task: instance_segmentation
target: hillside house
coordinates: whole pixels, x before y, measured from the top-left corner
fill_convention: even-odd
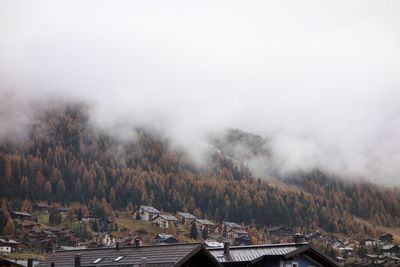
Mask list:
[[[112,235],[107,233],[101,233],[96,236],[96,241],[97,246],[104,247],[108,247],[115,246],[116,242],[116,238]]]
[[[156,244],[171,244],[178,243],[178,240],[173,236],[169,234],[159,233],[161,234],[156,235],[156,237],[154,239]]]
[[[213,232],[214,228],[215,228],[215,224],[209,220],[205,219],[196,219],[191,223],[194,223],[196,226],[197,230],[199,233],[203,232],[204,229],[207,229],[208,232]]]
[[[172,215],[164,214],[159,214],[154,218],[153,223],[158,226],[158,227],[167,229],[171,227],[173,224],[175,227],[176,223],[177,225],[178,219]]]
[[[338,264],[332,259],[318,250],[306,243],[271,244],[261,245],[230,247],[228,243],[224,243],[224,248],[208,248],[209,252],[224,266],[228,267],[232,266],[239,267],[306,267],[318,267],[316,266],[333,267],[338,266]]]
[[[66,216],[68,212],[68,208],[64,207],[59,207],[58,210],[58,212],[62,215]]]
[[[18,220],[22,221],[27,220],[32,220],[32,215],[30,213],[24,212],[15,211],[11,211],[10,215],[13,220]]]
[[[243,229],[233,228],[228,231],[228,238],[232,238],[235,239],[240,238],[247,237],[249,236],[248,232]]]
[[[367,238],[361,242],[366,246],[374,246],[378,244],[377,240],[372,238]]]
[[[5,245],[0,245],[0,256],[5,256],[11,254],[12,250],[11,246]]]
[[[273,227],[268,229],[269,234],[272,235],[276,236],[281,237],[293,236],[294,232],[291,228],[283,226],[279,226],[277,227]]]
[[[389,256],[395,256],[400,253],[400,247],[398,245],[390,244],[388,245],[386,245],[381,248],[382,251],[384,255]]]
[[[176,216],[179,220],[180,223],[185,225],[189,225],[190,224],[196,219],[195,216],[189,213],[181,212],[177,212]]]
[[[34,206],[34,210],[38,212],[43,215],[47,215],[49,212],[50,207],[49,206],[45,204],[42,204],[38,203],[40,204],[35,204]]]
[[[233,239],[235,245],[240,246],[252,245],[251,244],[251,237],[248,235],[241,235],[243,236],[239,236]]]
[[[38,267],[71,267],[106,266],[138,266],[187,267],[223,267],[207,250],[202,244],[190,243],[192,244],[176,244],[132,247],[122,247],[93,249],[69,251],[58,251],[52,254],[44,261],[39,264]]]
[[[307,241],[322,241],[323,237],[319,231],[316,231],[316,232],[305,234],[304,237]]]
[[[379,237],[379,241],[383,243],[389,244],[393,242],[393,235],[389,233],[387,233]]]
[[[19,242],[15,241],[16,240],[6,239],[0,239],[0,254],[7,255],[13,252],[17,251],[18,248]]]
[[[236,223],[224,221],[218,225],[215,229],[214,231],[215,233],[225,237],[235,239],[241,237],[247,236],[249,235],[247,231],[245,231],[243,227]]]
[[[148,221],[153,221],[154,218],[160,214],[161,214],[161,212],[155,208],[151,206],[144,206],[142,205],[134,211],[133,210],[132,218],[137,220]]]

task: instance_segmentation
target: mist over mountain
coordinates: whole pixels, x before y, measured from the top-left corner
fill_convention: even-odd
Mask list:
[[[57,202],[66,205],[76,202],[86,205],[100,202],[112,209],[120,210],[145,203],[169,212],[190,211],[199,216],[219,221],[224,220],[254,224],[261,227],[285,224],[305,232],[320,229],[330,232],[374,236],[382,232],[382,227],[398,227],[400,223],[400,190],[363,182],[345,182],[322,171],[298,172],[278,183],[256,178],[245,163],[230,157],[221,150],[215,149],[205,157],[202,165],[192,159],[185,151],[175,148],[165,134],[154,129],[136,128],[132,130],[133,139],[122,140],[91,126],[87,106],[80,104],[54,107],[38,114],[27,132],[28,137],[18,142],[4,140],[0,144],[0,180],[3,186],[0,192],[0,199],[7,202],[11,209],[21,210],[21,203]],[[264,154],[266,150],[259,147],[265,140],[252,134],[237,130],[228,130],[224,138],[220,139],[218,145],[229,153],[230,145],[239,143],[250,152],[242,157]]]
[[[376,183],[398,185],[400,146],[398,135],[400,128],[400,112],[398,106],[400,79],[400,32],[399,3],[391,1],[337,1],[330,3],[315,1],[282,1],[278,3],[267,1],[240,2],[236,1],[204,1],[200,3],[151,1],[144,3],[133,1],[121,1],[112,5],[105,1],[76,1],[56,2],[2,1],[0,7],[0,137],[24,138],[38,110],[67,102],[82,102],[88,105],[90,125],[122,140],[130,140],[133,127],[144,126],[164,132],[174,148],[182,148],[196,161],[202,162],[209,147],[209,133],[223,135],[227,128],[239,129],[268,139],[268,150],[274,155],[266,160],[258,154],[247,163],[258,177],[275,173],[282,176],[299,171],[310,171],[317,168],[351,179],[363,178]]]

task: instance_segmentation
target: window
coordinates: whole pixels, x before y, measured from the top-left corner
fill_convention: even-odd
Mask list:
[[[124,259],[124,256],[120,256],[116,258],[112,261],[116,262],[120,261],[123,257]]]
[[[94,263],[95,264],[96,264],[100,262],[103,258],[98,258],[92,262]]]
[[[298,267],[299,266],[298,263],[293,262],[291,267]]]

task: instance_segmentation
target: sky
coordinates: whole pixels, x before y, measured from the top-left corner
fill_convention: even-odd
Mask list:
[[[195,159],[207,145],[207,135],[211,132],[221,132],[228,127],[237,128],[267,137],[275,158],[269,162],[261,161],[267,171],[271,164],[284,172],[320,168],[352,178],[363,177],[377,183],[400,185],[400,108],[398,104],[400,95],[400,1],[336,1],[194,1],[34,1],[0,0],[0,137],[23,129],[31,120],[35,110],[43,108],[60,100],[84,101],[92,105],[91,116],[94,125],[106,129],[122,138],[129,138],[130,126],[148,124],[165,130],[175,146],[186,149]]]

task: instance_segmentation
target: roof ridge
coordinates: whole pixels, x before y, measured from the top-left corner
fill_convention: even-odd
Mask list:
[[[252,248],[256,248],[275,247],[282,247],[286,246],[301,247],[309,245],[309,243],[307,242],[302,242],[300,243],[288,243],[270,244],[251,245],[241,246],[230,246],[230,249],[239,249]],[[220,250],[224,248],[222,248],[206,248],[209,250]]]
[[[138,249],[143,248],[162,247],[166,247],[181,246],[196,245],[200,246],[203,244],[201,243],[195,242],[197,243],[178,243],[172,244],[156,245],[158,244],[152,245],[143,245],[138,247],[136,246],[122,246],[118,249]],[[73,250],[56,250],[55,252],[57,253],[74,252],[76,253],[80,251],[84,251],[101,250],[116,250],[116,248],[114,247],[102,247],[98,248],[90,248]]]

